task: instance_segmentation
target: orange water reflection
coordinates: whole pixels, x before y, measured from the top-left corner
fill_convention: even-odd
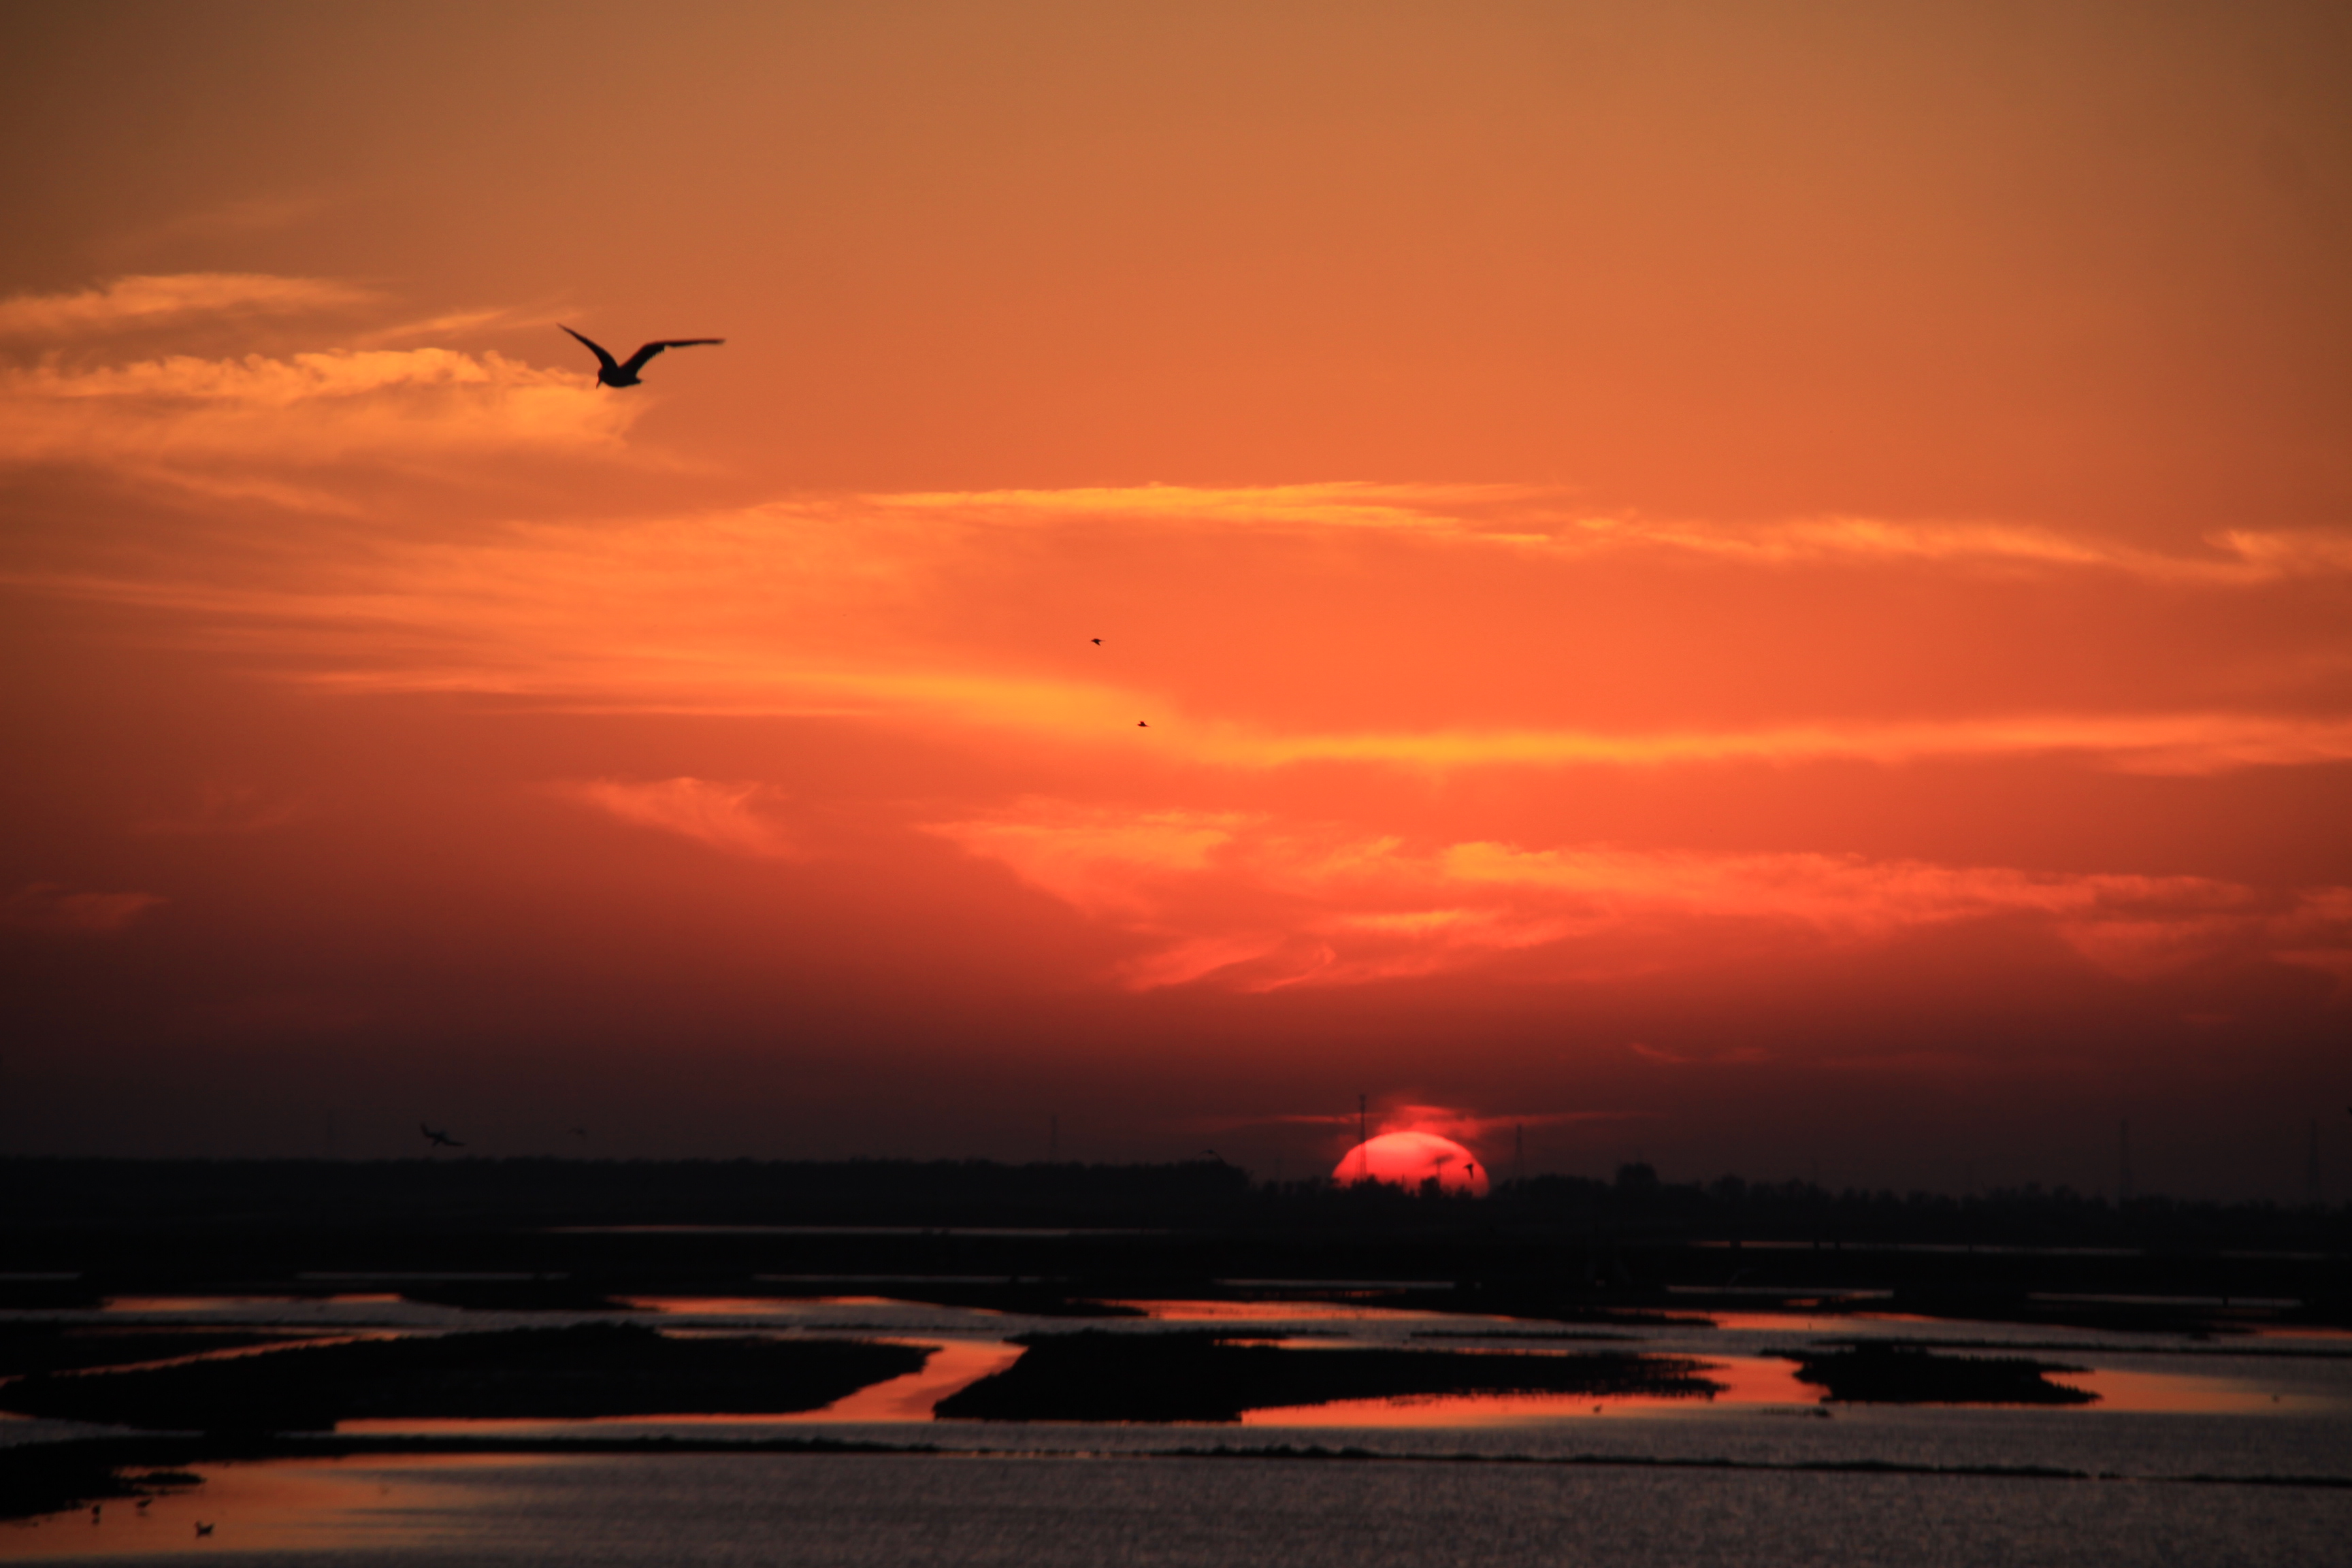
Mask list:
[[[922,1369],[856,1391],[820,1410],[787,1413],[670,1413],[572,1418],[519,1417],[473,1418],[357,1418],[336,1423],[337,1433],[358,1435],[506,1435],[523,1436],[595,1427],[650,1426],[774,1426],[805,1424],[929,1422],[935,1404],[971,1383],[1009,1367],[1024,1352],[1021,1346],[1000,1342],[895,1339],[873,1342],[913,1345],[932,1352]]]
[[[831,1296],[787,1298],[668,1297],[626,1297],[617,1299],[628,1308],[676,1315],[777,1315],[820,1308],[928,1305],[877,1296]]]
[[[304,1303],[310,1299],[278,1296],[203,1297],[110,1297],[103,1300],[102,1310],[111,1313],[175,1313],[205,1312],[261,1307],[287,1307]]]
[[[1722,1387],[1714,1395],[1515,1394],[1409,1396],[1339,1401],[1315,1405],[1271,1407],[1244,1412],[1243,1426],[1289,1426],[1449,1428],[1596,1417],[1633,1413],[1702,1409],[1723,1405],[1819,1405],[1822,1391],[1795,1380],[1793,1363],[1769,1358],[1706,1358],[1700,1365],[1701,1373]]]
[[[2245,1415],[2312,1413],[2340,1408],[2340,1402],[2324,1396],[2279,1392],[2245,1381],[2221,1377],[2095,1369],[2085,1373],[2052,1373],[2048,1381],[2097,1394],[2100,1403],[2088,1408],[2105,1411]]]
[[[455,1521],[437,1528],[420,1520],[420,1514],[453,1515],[475,1504],[478,1495],[461,1488],[431,1486],[428,1472],[457,1468],[518,1467],[550,1462],[541,1457],[496,1455],[276,1460],[251,1464],[203,1464],[192,1467],[204,1484],[160,1493],[142,1510],[131,1498],[107,1501],[94,1522],[88,1508],[18,1524],[0,1524],[0,1559],[96,1558],[186,1552],[214,1554],[226,1562],[249,1562],[267,1552],[362,1549],[378,1542],[415,1541],[421,1529],[437,1534],[458,1532]],[[199,1521],[214,1527],[209,1536],[196,1534]],[[389,1472],[401,1472],[396,1498]]]
[[[936,1347],[923,1370],[862,1389],[822,1411],[812,1413],[803,1419],[844,1422],[929,1421],[934,1405],[975,1381],[1009,1368],[1023,1354],[1023,1346],[995,1342],[928,1342]]]
[[[1354,1305],[1320,1301],[1234,1301],[1173,1300],[1106,1300],[1105,1305],[1134,1310],[1153,1320],[1198,1321],[1411,1321],[1452,1320],[1454,1315],[1433,1311]]]

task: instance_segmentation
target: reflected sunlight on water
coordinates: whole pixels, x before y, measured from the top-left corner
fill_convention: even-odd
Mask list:
[[[2083,1373],[2051,1373],[2049,1381],[2097,1394],[2098,1404],[2082,1408],[2095,1411],[2225,1415],[2311,1414],[2343,1408],[2341,1402],[2320,1394],[2276,1392],[2242,1379],[2184,1373],[2095,1369]]]
[[[1335,1401],[1320,1405],[1267,1407],[1244,1412],[1244,1426],[1358,1427],[1435,1430],[1499,1426],[1523,1423],[1587,1420],[1615,1414],[1702,1409],[1717,1405],[1819,1405],[1822,1390],[1796,1381],[1792,1363],[1761,1358],[1706,1358],[1700,1373],[1722,1387],[1716,1394],[1499,1394],[1418,1395]]]
[[[633,1309],[676,1315],[746,1316],[792,1315],[815,1310],[854,1307],[929,1306],[880,1296],[831,1296],[801,1298],[636,1297],[617,1298],[625,1305]]]
[[[862,1388],[819,1410],[787,1413],[673,1413],[591,1417],[358,1418],[337,1422],[334,1431],[347,1435],[552,1436],[567,1434],[609,1436],[617,1428],[691,1427],[931,1422],[933,1405],[968,1384],[1008,1367],[1023,1354],[1023,1347],[1006,1342],[893,1338],[874,1342],[916,1345],[932,1351],[921,1370]]]
[[[280,1308],[304,1302],[306,1298],[279,1296],[218,1297],[109,1297],[104,1300],[101,1310],[109,1313],[133,1314],[210,1314],[261,1308]]]
[[[208,1466],[203,1493],[156,1503],[149,1521],[57,1517],[34,1529],[0,1529],[0,1558],[60,1561],[132,1554],[302,1568],[503,1568],[561,1563],[571,1568],[671,1568],[677,1563],[793,1563],[798,1568],[964,1568],[978,1563],[1046,1568],[1148,1561],[1163,1568],[1683,1568],[1902,1562],[1908,1568],[1972,1568],[1994,1561],[2060,1568],[2187,1563],[2289,1568],[2336,1563],[2352,1521],[2352,1495],[2326,1491],[2008,1479],[1406,1462],[1281,1462],[1173,1458],[696,1455]],[[217,1523],[208,1542],[194,1540],[195,1519]]]
[[[1942,1325],[1969,1338],[1938,1354],[2014,1355],[2092,1368],[2053,1378],[2100,1396],[2079,1407],[1832,1405],[1777,1350],[1915,1333],[1907,1315],[1747,1312],[1597,1327],[1324,1301],[1137,1300],[1119,1333],[1251,1332],[1294,1351],[1426,1348],[1415,1336],[1433,1321],[1468,1339],[1454,1353],[1582,1352],[1541,1342],[1588,1334],[1630,1342],[1612,1350],[1692,1358],[1720,1391],[1711,1396],[1493,1394],[1364,1399],[1251,1410],[1235,1425],[933,1422],[937,1402],[1021,1357],[1012,1334],[1074,1332],[1069,1322],[866,1298],[656,1297],[629,1303],[664,1315],[663,1332],[802,1338],[819,1329],[926,1348],[926,1364],[813,1411],[767,1416],[691,1412],[588,1419],[347,1420],[339,1433],[514,1441],[841,1442],[945,1450],[888,1457],[731,1453],[448,1456],[194,1465],[206,1485],[135,1508],[129,1499],[0,1530],[0,1560],[138,1556],[305,1568],[502,1568],[546,1563],[629,1568],[688,1562],[834,1564],[1094,1563],[1133,1559],[1147,1538],[1157,1563],[1204,1565],[1623,1563],[1630,1568],[1903,1560],[1911,1568],[1974,1568],[1979,1562],[2333,1563],[2352,1527],[2352,1489],[2142,1485],[2169,1476],[2352,1479],[2352,1366],[2319,1331],[2264,1333],[2263,1345],[2305,1336],[2309,1349],[2253,1355],[2175,1335],[2143,1346],[2036,1325]],[[315,1300],[130,1298],[72,1321],[122,1323],[122,1313],[196,1315],[198,1328],[287,1321]],[[349,1298],[334,1333],[544,1324],[549,1321]],[[2085,1479],[1821,1473],[1790,1467],[2033,1467]],[[68,1423],[10,1421],[10,1439],[95,1435]],[[1276,1452],[1307,1449],[1385,1455],[1379,1462],[1276,1460]],[[1268,1457],[1199,1463],[1181,1454],[1262,1448]],[[555,1321],[620,1321],[620,1314],[564,1314]]]
[[[1458,1320],[1461,1315],[1425,1310],[1354,1305],[1319,1300],[1285,1301],[1237,1301],[1180,1300],[1121,1300],[1105,1301],[1105,1305],[1135,1310],[1150,1320],[1175,1321],[1355,1321]]]
[[[128,1499],[107,1502],[94,1523],[88,1508],[17,1526],[0,1523],[0,1559],[80,1558],[196,1552],[223,1562],[243,1562],[268,1552],[363,1550],[398,1539],[403,1544],[460,1533],[463,1512],[480,1507],[483,1494],[438,1484],[461,1470],[513,1470],[557,1462],[526,1454],[283,1460],[193,1465],[204,1484],[158,1494],[143,1510]],[[198,1535],[199,1522],[213,1526],[210,1535]]]

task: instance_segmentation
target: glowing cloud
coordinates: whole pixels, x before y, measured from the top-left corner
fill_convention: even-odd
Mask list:
[[[626,823],[681,836],[726,852],[766,858],[796,858],[801,852],[775,822],[757,808],[757,803],[769,793],[764,785],[746,783],[719,783],[688,776],[650,783],[600,779],[553,785],[554,792],[604,811]]]
[[[1476,841],[1412,852],[1399,840],[1318,837],[1235,816],[1204,821],[1153,813],[1126,828],[1115,814],[1031,802],[1022,819],[933,827],[973,854],[998,860],[1027,882],[1153,942],[1118,971],[1119,983],[1138,991],[1209,980],[1240,990],[1368,983],[1473,969],[1520,952],[1538,961],[1513,971],[1527,979],[1566,979],[1764,946],[1877,944],[1918,929],[1990,920],[2026,920],[2109,973],[2137,978],[2231,952],[2301,963],[2352,948],[2352,927],[2340,889],[2292,898],[2206,878],[2043,873],[1814,854],[1712,855],[1594,847],[1538,850]]]
[[[378,298],[373,291],[330,280],[237,272],[124,277],[104,286],[72,293],[16,296],[0,300],[0,337],[58,338],[167,325],[191,318],[233,315],[302,313],[365,304]]]
[[[300,533],[255,540],[233,584],[174,569],[169,541],[142,556],[139,578],[86,573],[47,579],[56,593],[189,609],[226,646],[273,652],[290,674],[348,690],[486,690],[611,710],[843,716],[1105,752],[1109,747],[1219,768],[1262,770],[1339,763],[1437,773],[1485,768],[1666,767],[2055,757],[2133,773],[2192,775],[2352,761],[2352,724],[2329,690],[2329,656],[2316,653],[2237,702],[2184,706],[2178,685],[2099,705],[2056,701],[2022,677],[1994,674],[1924,696],[1910,713],[1817,713],[1854,667],[1827,668],[1816,646],[1835,635],[1797,616],[1756,658],[1790,662],[1744,719],[1717,712],[1703,680],[1635,708],[1535,667],[1522,693],[1452,643],[1422,638],[1430,681],[1446,671],[1494,717],[1409,724],[1331,725],[1311,691],[1265,680],[1262,663],[1158,632],[1140,664],[1123,640],[1083,667],[1046,653],[1085,646],[1076,626],[1041,637],[1036,618],[1102,588],[1059,563],[1064,553],[1104,547],[1098,509],[1136,491],[977,497],[961,512],[941,498],[818,497],[651,521],[479,525],[460,537],[374,539],[365,558],[319,572]],[[70,374],[49,368],[0,375],[0,415],[15,396],[26,417],[0,426],[0,459],[110,456],[133,469],[164,468],[182,485],[302,485],[310,468],[340,458],[611,447],[640,404],[599,394],[572,376],[439,349],[235,362],[165,361]],[[1390,626],[1409,609],[1421,567],[1373,552],[1346,583],[1361,626]],[[1638,625],[1596,637],[1590,658],[1653,684],[1667,657]],[[1381,508],[1339,487],[1275,487],[1261,507],[1286,519]],[[2334,546],[2319,536],[2244,549],[2266,575],[2326,569]],[[1254,516],[1244,494],[1188,492],[1136,525],[1150,533],[1218,504]],[[1805,561],[1734,557],[1706,568],[1731,580],[1812,573]],[[1221,578],[1171,587],[1205,618],[1223,614]],[[1269,583],[1319,574],[1320,550],[1268,559]],[[1591,567],[1565,557],[1543,566],[1569,594]],[[364,658],[350,658],[355,623],[379,629]],[[1824,615],[1843,614],[1854,595],[1824,586]],[[1044,538],[1007,542],[1000,514]],[[1340,542],[1351,549],[1384,530],[1349,525]],[[1035,601],[1016,619],[976,607]],[[2145,615],[2116,634],[2148,638]],[[2263,592],[2235,579],[2214,592]]]
[[[2293,765],[2352,760],[2352,720],[2238,713],[2161,713],[2126,716],[2053,714],[1920,722],[1643,732],[1546,730],[1266,735],[1228,727],[1214,733],[1199,747],[1208,760],[1261,767],[1317,761],[1370,762],[1435,770],[1496,764],[1549,766],[1647,766],[1753,761],[1788,763],[1847,759],[1893,764],[1927,759],[2078,754],[2131,773],[2199,774],[2261,765]]]
[[[1213,850],[1231,841],[1246,819],[1235,815],[1175,811],[1126,815],[1090,810],[1064,803],[1037,800],[1027,803],[1030,815],[1024,818],[930,825],[926,830],[950,839],[970,853],[1013,866],[1024,879],[1092,915],[1144,913],[1153,905],[1150,882],[1204,869]]]
[[[523,365],[490,353],[478,358],[446,349],[425,348],[208,360],[182,356],[75,372],[50,365],[0,373],[0,462],[136,462],[152,468],[224,458],[298,468],[350,458],[443,452],[506,453],[520,448],[590,447],[615,442],[638,406],[597,395],[574,375]]]
[[[2352,572],[2352,531],[2315,529],[2290,531],[2231,529],[2211,534],[2203,553],[2171,553],[2108,538],[2012,523],[1927,521],[1839,515],[1739,524],[1582,513],[1565,491],[1533,486],[1329,482],[1241,488],[1163,485],[886,495],[863,498],[877,510],[1021,530],[1088,522],[1190,532],[1380,532],[1431,545],[1498,549],[1561,560],[1683,554],[1763,567],[1915,564],[2109,572],[2174,583],[2252,585],[2287,576]]]

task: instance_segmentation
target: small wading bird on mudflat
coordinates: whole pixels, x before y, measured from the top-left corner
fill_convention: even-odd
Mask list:
[[[454,1139],[445,1131],[432,1129],[429,1125],[420,1122],[420,1131],[433,1147],[444,1147],[461,1148],[465,1146],[462,1142]]]
[[[593,353],[599,361],[598,382],[603,385],[618,388],[640,384],[638,372],[652,359],[668,349],[724,343],[724,339],[661,340],[644,343],[626,362],[619,362],[604,348],[573,330],[559,323],[563,330]]]

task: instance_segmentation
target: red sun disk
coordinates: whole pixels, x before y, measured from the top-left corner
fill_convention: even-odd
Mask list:
[[[1483,1196],[1488,1192],[1488,1174],[1484,1163],[1464,1145],[1434,1133],[1407,1131],[1380,1134],[1352,1148],[1332,1171],[1333,1180],[1344,1185],[1369,1179],[1419,1191],[1424,1182],[1434,1177],[1444,1193]]]

